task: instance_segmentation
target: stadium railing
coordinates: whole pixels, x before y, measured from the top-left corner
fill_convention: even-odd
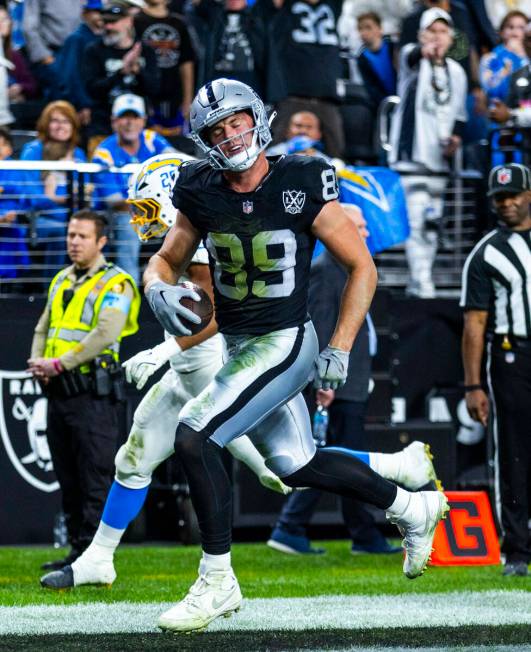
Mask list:
[[[104,251],[107,258],[113,262],[118,244],[136,237],[127,224],[113,228],[116,212],[104,203],[95,199],[107,190],[96,175],[103,172],[129,176],[140,168],[140,164],[133,164],[119,168],[106,168],[98,164],[48,161],[1,161],[0,166],[0,215],[4,213],[8,202],[15,204],[16,221],[0,223],[0,296],[27,295],[44,295],[54,274],[68,262],[66,255],[66,221],[73,211],[88,207],[104,211],[110,225],[109,243]],[[455,295],[459,289],[461,271],[467,255],[477,239],[476,205],[477,201],[477,173],[462,170],[458,156],[454,170],[448,177],[444,217],[441,223],[439,251],[434,270],[434,279],[443,294]],[[407,267],[403,246],[397,246],[376,256],[381,286],[403,288],[407,282]],[[139,259],[140,271],[159,246],[158,242],[141,244]],[[61,188],[61,204],[55,204],[49,200],[50,189]],[[8,172],[15,180],[1,176]]]
[[[61,161],[1,161],[0,166],[0,296],[29,294],[42,295],[46,293],[50,281],[57,272],[68,263],[66,252],[66,225],[69,217],[74,211],[84,208],[94,208],[104,213],[109,223],[109,242],[104,251],[107,258],[112,261],[116,256],[116,247],[123,242],[137,237],[128,225],[115,225],[116,211],[101,199],[107,189],[104,182],[98,182],[97,174],[104,172],[128,177],[140,169],[140,164],[133,164],[118,168],[107,168],[98,164]],[[140,266],[158,247],[146,245],[140,248]],[[16,220],[7,222],[1,221],[5,212],[16,213]]]
[[[478,207],[480,203],[481,172],[474,169],[465,169],[463,163],[463,150],[461,147],[452,158],[449,172],[444,174],[402,170],[398,170],[401,177],[422,176],[446,180],[443,196],[443,217],[437,221],[438,248],[433,268],[433,280],[437,288],[438,296],[455,297],[459,295],[462,271],[466,258],[478,239],[482,226],[478,216]],[[409,272],[405,260],[404,244],[400,244],[375,256],[379,274],[379,284],[383,286],[403,288],[407,285]],[[378,110],[376,134],[382,151],[387,155],[392,151],[392,145],[389,139],[390,121],[392,113],[400,103],[400,96],[389,96],[382,101]]]

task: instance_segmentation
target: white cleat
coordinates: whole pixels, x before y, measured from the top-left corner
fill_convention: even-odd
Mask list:
[[[212,570],[202,574],[200,570],[199,577],[190,589],[185,598],[159,617],[157,625],[161,629],[178,633],[187,633],[202,630],[211,622],[220,616],[228,617],[239,610],[242,602],[242,596],[238,582],[232,570],[226,571]]]
[[[396,523],[404,539],[402,544],[405,550],[405,557],[403,567],[403,571],[407,578],[413,579],[424,573],[431,557],[433,540],[436,528],[439,522],[445,518],[450,509],[446,496],[442,492],[436,491],[424,491],[410,494],[410,501],[404,513],[399,517],[389,518],[391,522]]]
[[[415,491],[431,482],[435,483],[436,488],[442,492],[442,485],[437,477],[433,463],[433,457],[429,445],[419,441],[414,441],[400,452],[395,454],[399,460],[398,472],[393,480],[402,485],[411,491]]]
[[[111,586],[115,580],[117,575],[113,564],[113,560],[104,560],[96,558],[86,554],[82,554],[77,560],[73,562],[71,566],[73,572],[74,586],[91,584]]]
[[[281,479],[278,476],[271,472],[263,473],[259,476],[259,480],[262,485],[267,488],[275,492],[279,493],[283,495],[287,495],[292,492],[292,488],[283,483]]]

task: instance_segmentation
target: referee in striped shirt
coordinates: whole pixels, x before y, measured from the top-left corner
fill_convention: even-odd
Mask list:
[[[503,575],[527,576],[531,553],[528,523],[531,488],[531,177],[528,167],[514,163],[493,168],[489,177],[489,193],[501,225],[485,236],[470,253],[463,270],[461,305],[465,311],[462,350],[465,378],[466,403],[470,415],[486,427],[490,417],[495,447],[496,503],[504,534],[503,551],[507,557]],[[487,350],[487,377],[489,398],[483,388],[481,371],[485,345]]]

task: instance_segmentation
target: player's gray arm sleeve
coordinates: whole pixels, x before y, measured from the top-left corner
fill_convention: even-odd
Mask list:
[[[159,322],[168,333],[175,336],[191,335],[192,331],[183,324],[182,319],[198,324],[201,322],[201,318],[190,310],[184,307],[181,303],[181,299],[187,297],[197,301],[201,300],[199,296],[193,289],[177,285],[166,284],[160,280],[150,285],[146,293],[146,298]]]
[[[101,311],[95,328],[87,334],[75,349],[67,352],[60,357],[61,363],[66,370],[72,369],[82,364],[92,360],[111,344],[117,340],[121,333],[127,321],[128,314],[120,310],[113,308],[104,308]],[[129,283],[125,283],[123,293],[131,302],[134,296],[133,289]]]
[[[35,328],[32,341],[30,358],[42,357],[44,354],[49,326],[49,321],[50,313],[47,305],[41,315]]]

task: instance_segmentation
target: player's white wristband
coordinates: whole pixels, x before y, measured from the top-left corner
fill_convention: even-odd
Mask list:
[[[162,359],[169,360],[180,353],[181,353],[182,349],[173,336],[171,336],[163,342],[152,348],[153,353],[157,358]]]

